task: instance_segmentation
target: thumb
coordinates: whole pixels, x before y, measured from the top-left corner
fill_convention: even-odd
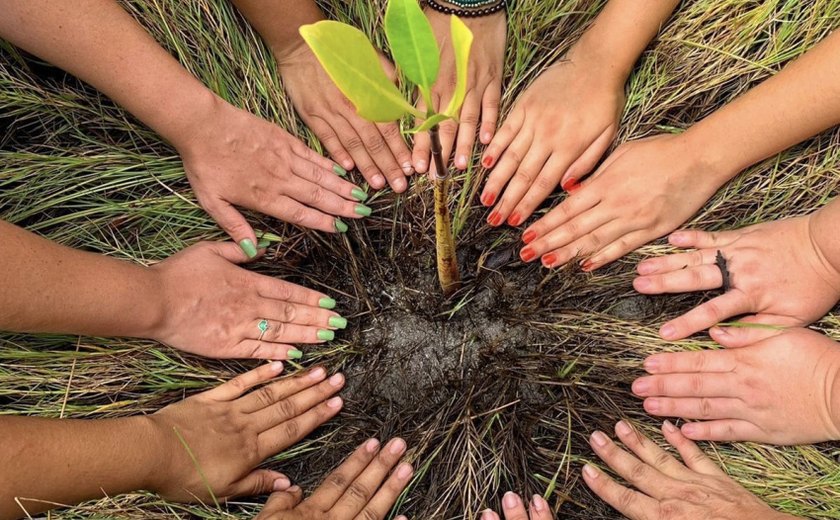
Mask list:
[[[747,326],[730,327],[718,326],[712,327],[709,331],[711,338],[726,348],[739,348],[751,345],[778,335],[784,332],[785,329],[775,325],[765,324],[749,319],[753,317],[747,317],[738,322]]]
[[[255,256],[249,256],[242,246],[229,242],[207,242],[208,246],[215,254],[228,261],[235,264],[242,264],[256,259],[261,256],[263,251],[257,250]]]
[[[262,495],[279,491],[286,491],[291,487],[291,483],[288,477],[281,473],[275,471],[264,469],[256,469],[250,473],[237,483],[232,486],[233,490],[232,495],[234,497]]]
[[[275,492],[271,494],[262,511],[256,518],[256,520],[268,520],[275,514],[292,509],[301,502],[302,496],[302,489],[297,486],[293,486],[285,491]]]
[[[254,231],[243,216],[236,208],[226,201],[221,200],[217,203],[212,205],[208,205],[206,209],[210,215],[218,224],[240,247],[249,260],[257,257],[257,239]]]

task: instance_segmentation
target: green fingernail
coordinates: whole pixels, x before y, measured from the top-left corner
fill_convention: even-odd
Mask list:
[[[348,231],[348,227],[346,223],[345,223],[340,219],[336,218],[338,219],[335,219],[335,226],[336,230],[340,233],[345,233]]]
[[[291,349],[287,351],[287,355],[289,359],[301,359],[303,354],[300,350],[295,349]]]
[[[252,240],[250,239],[245,239],[240,241],[239,245],[245,254],[250,258],[255,258],[257,255],[257,250]]]
[[[355,188],[351,191],[351,195],[356,199],[360,201],[364,201],[368,198],[368,194],[363,190],[359,188]]]
[[[319,307],[326,309],[334,309],[336,306],[336,302],[333,298],[327,297],[322,297],[324,298],[320,298],[319,303],[318,302]]]
[[[357,204],[355,207],[355,213],[362,216],[366,217],[370,216],[372,211],[370,207],[361,204]]]
[[[270,240],[264,239],[260,239],[257,244],[257,247],[260,249],[266,248],[270,246],[271,244]]]
[[[345,329],[347,325],[347,321],[344,317],[338,316],[333,316],[329,318],[329,326],[335,328],[341,329]]]
[[[342,177],[344,177],[347,175],[347,171],[343,168],[340,166],[336,164],[337,165],[333,165],[333,169],[334,173]]]
[[[333,331],[332,330],[320,329],[317,333],[317,337],[319,340],[326,341],[331,341],[334,339],[335,335]]]

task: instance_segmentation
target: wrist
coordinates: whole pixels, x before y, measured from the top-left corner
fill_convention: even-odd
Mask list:
[[[836,296],[840,300],[840,242],[837,238],[836,233],[837,226],[840,221],[840,199],[835,199],[808,216],[808,228],[809,238],[816,255],[816,264],[822,271],[827,283],[833,288]]]
[[[164,129],[156,129],[181,155],[198,141],[200,140],[200,130],[212,125],[220,112],[230,105],[207,88],[203,88],[193,93],[188,102],[183,103],[178,111],[178,117],[174,120]]]
[[[590,73],[595,72],[603,83],[611,88],[623,90],[637,58],[629,59],[623,59],[615,53],[615,49],[610,48],[605,39],[600,38],[589,29],[581,37],[566,53],[565,59],[585,67]]]
[[[745,166],[742,166],[734,159],[735,155],[728,150],[726,140],[722,138],[726,133],[710,132],[706,125],[702,122],[692,126],[682,134],[690,160],[693,164],[693,171],[709,181],[717,189],[736,176]]]
[[[138,450],[143,455],[138,458],[139,462],[138,467],[133,470],[140,486],[138,489],[146,490],[157,493],[164,488],[164,480],[169,472],[167,470],[169,458],[172,452],[160,427],[155,420],[153,415],[139,415],[122,419],[131,423],[129,431],[132,431],[133,443],[132,448]]]

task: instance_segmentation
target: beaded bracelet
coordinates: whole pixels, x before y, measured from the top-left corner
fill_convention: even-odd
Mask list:
[[[487,16],[501,11],[505,9],[507,5],[507,0],[492,0],[498,3],[489,7],[485,7],[477,9],[452,8],[441,4],[434,0],[425,0],[424,4],[430,8],[446,15],[455,15],[461,17],[471,18]],[[451,2],[459,6],[461,5],[457,2]]]
[[[464,9],[472,9],[484,6],[491,4],[495,4],[498,0],[448,0],[449,3],[453,4],[458,7]]]

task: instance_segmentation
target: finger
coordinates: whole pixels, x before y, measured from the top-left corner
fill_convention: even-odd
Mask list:
[[[730,244],[741,234],[737,231],[717,232],[707,232],[699,230],[680,230],[671,234],[668,239],[670,244],[678,247],[702,249],[707,248],[721,248]]]
[[[335,304],[335,300],[320,292],[269,276],[254,274],[256,288],[259,295],[266,298],[311,306],[316,306],[327,309],[333,308]]]
[[[350,218],[362,218],[370,214],[370,209],[356,201],[349,200],[314,182],[310,182],[299,176],[296,182],[289,183],[284,189],[285,194],[309,207],[317,209],[326,214]],[[332,175],[332,179],[338,179],[336,175]],[[365,193],[359,189],[358,193]]]
[[[305,389],[318,384],[326,378],[326,370],[322,367],[316,367],[299,374],[285,378],[260,388],[240,398],[238,402],[239,409],[246,413],[252,413],[273,405],[278,402]]]
[[[685,437],[680,430],[669,421],[665,420],[663,424],[662,430],[667,441],[677,449],[686,466],[690,469],[699,473],[715,476],[724,476],[725,474],[716,464],[705,455],[695,443]]]
[[[574,243],[582,237],[611,222],[611,217],[603,211],[599,211],[597,207],[592,210],[584,212],[571,220],[560,224],[554,228],[528,240],[528,245],[522,249],[521,257],[527,261],[525,257],[535,258],[553,251],[555,258],[547,262],[548,265],[562,265],[580,252],[576,250],[570,250],[570,254],[562,254],[558,250]],[[523,239],[527,238],[533,231],[535,224],[523,235]]]
[[[739,348],[751,345],[784,333],[785,329],[777,327],[759,326],[731,327],[712,327],[709,332],[711,337],[717,342],[723,346],[729,348]]]
[[[720,268],[713,263],[679,270],[663,274],[638,277],[633,282],[633,286],[639,293],[646,294],[680,293],[715,289],[722,286],[723,280]]]
[[[622,219],[616,219],[605,223],[586,233],[581,235],[575,240],[568,244],[542,256],[542,264],[546,267],[559,267],[575,258],[590,255],[593,251],[597,251],[602,245],[623,236],[629,226],[633,224]],[[595,269],[592,264],[591,259],[584,259],[580,262],[582,270],[587,272]],[[578,219],[574,219],[568,226],[574,225]],[[585,216],[589,217],[591,213],[598,215],[599,213],[589,212]],[[583,226],[575,232],[581,234]],[[583,215],[580,219],[584,219]]]
[[[512,143],[504,152],[491,173],[485,188],[495,192],[504,190],[499,204],[486,220],[492,226],[498,226],[507,218],[514,205],[518,202],[523,192],[522,183],[535,178],[548,156],[547,152],[541,151],[529,154],[533,140],[533,134],[526,129],[520,132]]]
[[[249,258],[254,259],[257,255],[257,251],[255,246],[257,242],[256,236],[253,229],[239,211],[235,209],[233,205],[223,200],[219,200],[211,204],[204,205],[206,211],[229,236],[239,245]]]
[[[569,187],[572,191],[574,186],[579,185],[579,181],[593,170],[597,163],[605,153],[616,134],[616,128],[614,124],[609,126],[590,144],[566,170],[562,175],[560,182],[564,187]]]
[[[268,207],[261,210],[265,213],[271,216],[300,227],[319,230],[330,233],[337,233],[336,221],[336,217],[306,206],[290,197],[285,196],[281,196],[274,199]]]
[[[648,496],[618,484],[608,475],[588,463],[583,469],[584,481],[593,492],[618,511],[632,520],[646,520],[652,518],[657,518],[659,510],[659,502]]]
[[[284,491],[272,493],[261,512],[256,518],[256,520],[270,520],[283,511],[287,511],[292,509],[300,503],[302,498],[302,489],[298,486],[293,486]]]
[[[521,498],[514,492],[509,491],[503,496],[502,503],[503,512],[506,520],[529,520],[525,506]]]
[[[439,134],[441,145],[443,162],[446,168],[449,168],[449,165],[452,151],[456,138],[458,130],[458,126],[453,120],[447,120],[439,125]],[[433,161],[430,167],[430,178],[435,179],[437,174],[436,170],[436,166]]]
[[[248,339],[243,339],[228,351],[218,353],[213,357],[221,359],[254,359],[277,360],[287,360],[292,359],[299,360],[302,356],[302,352],[292,345],[281,343],[274,343],[262,340]]]
[[[499,516],[493,511],[489,509],[485,509],[487,510],[482,511],[481,520],[500,520]]]
[[[309,498],[308,502],[319,511],[328,512],[344,494],[347,488],[364,470],[379,451],[380,443],[375,439],[369,439],[358,448],[335,470],[331,473]]]
[[[471,90],[467,95],[461,109],[459,117],[459,125],[455,150],[455,167],[461,170],[466,170],[469,161],[473,154],[473,148],[479,120],[481,108],[481,100],[475,90]]]
[[[523,241],[529,244],[535,240],[553,231],[569,221],[599,205],[600,199],[592,196],[593,190],[587,190],[568,196],[553,209],[548,213],[526,229],[523,235]]]
[[[601,431],[595,431],[590,438],[590,444],[597,455],[619,475],[642,492],[654,498],[663,498],[671,487],[672,479],[666,477],[656,469],[642,462],[619,447]]]
[[[330,511],[338,518],[354,518],[359,515],[374,495],[390,471],[399,461],[406,449],[406,444],[402,439],[396,438],[389,442],[367,466],[363,472],[349,485],[342,496],[336,503]]]
[[[429,166],[431,150],[431,142],[429,132],[414,133],[414,143],[412,151],[412,163],[415,171],[420,174],[426,174],[429,170]],[[417,103],[418,110],[425,114],[427,110],[426,106],[421,96]],[[419,127],[424,121],[420,119],[416,119],[414,124]]]
[[[292,170],[295,175],[334,194],[348,201],[355,202],[361,202],[367,199],[367,194],[358,186],[345,180],[336,174],[334,170],[325,168],[316,162],[301,157],[293,162],[292,166]],[[313,153],[316,157],[320,157]]]
[[[408,463],[403,463],[398,466],[357,517],[364,519],[375,519],[379,520],[384,519],[408,484],[413,474],[413,468]]]
[[[544,167],[549,159],[550,151],[529,144],[530,148],[505,189],[496,210],[502,218],[507,220],[508,224],[515,227],[524,222],[523,215],[513,211],[528,191],[539,178]],[[515,149],[516,143],[514,143],[501,160],[497,169],[502,168],[506,157]]]
[[[738,361],[735,353],[723,350],[702,350],[704,351],[688,352],[664,353],[651,355],[644,361],[644,369],[651,374],[732,372],[737,367]]]
[[[398,163],[384,137],[376,125],[357,118],[357,122],[353,125],[357,133],[361,138],[365,149],[375,165],[369,168],[372,172],[374,168],[385,176],[388,183],[395,192],[400,193],[404,192],[407,188],[406,174]],[[361,169],[364,164],[357,161]]]
[[[629,232],[616,239],[599,251],[590,256],[586,263],[585,271],[593,271],[610,263],[635,250],[649,242],[659,237],[656,231],[652,229],[644,229],[642,230]]]
[[[219,401],[230,401],[238,398],[251,388],[266,382],[278,376],[283,370],[283,362],[274,362],[269,364],[265,364],[238,376],[204,393],[206,397]]]
[[[685,338],[692,334],[715,325],[731,317],[751,311],[749,299],[740,289],[733,289],[698,306],[679,317],[664,324],[660,329],[660,336],[667,340],[676,340]]]
[[[405,176],[412,175],[414,171],[412,165],[411,154],[399,127],[396,123],[390,123],[388,124],[378,124],[377,126],[381,134],[384,138],[390,149],[393,155],[402,169]]]
[[[300,416],[337,393],[344,386],[345,380],[343,374],[337,373],[326,380],[283,399],[279,400],[273,404],[252,413],[249,418],[260,432],[264,432],[296,417]]]
[[[519,134],[525,119],[525,115],[524,111],[515,106],[493,138],[483,155],[482,164],[485,168],[491,168],[495,165],[497,160],[510,145]],[[498,193],[499,189],[495,191]]]
[[[315,134],[327,150],[333,159],[343,167],[345,171],[352,170],[355,166],[352,156],[345,148],[339,135],[330,124],[320,118],[311,118],[306,124]]]
[[[642,397],[660,396],[675,397],[733,397],[732,389],[738,381],[731,372],[724,373],[714,372],[699,372],[697,373],[684,373],[648,376],[636,379],[632,385],[632,390],[635,395]]]
[[[539,495],[533,495],[531,501],[529,510],[530,512],[530,520],[553,520],[549,506],[545,499]]]
[[[333,397],[300,415],[258,435],[258,449],[261,459],[271,457],[295,444],[317,428],[338,414],[343,406],[343,400],[339,397]]]
[[[282,310],[275,315],[267,314],[270,310],[276,308],[275,304],[266,305],[262,303],[260,312],[260,316],[266,316],[267,328],[263,333],[258,325],[263,319],[259,318],[242,325],[239,330],[240,337],[271,343],[300,344],[314,344],[333,340],[335,333],[331,330],[314,326],[302,325],[295,323],[289,323],[282,321],[283,315]],[[268,303],[272,300],[263,300]]]
[[[502,86],[500,79],[495,79],[488,84],[484,92],[482,100],[480,136],[481,143],[486,145],[490,143],[494,137],[499,113]]]
[[[247,496],[257,496],[271,493],[274,491],[284,491],[291,487],[290,479],[281,473],[264,469],[257,469],[248,474],[241,480],[232,485],[232,491],[228,498]]]
[[[283,302],[281,300],[262,300],[258,306],[265,315],[248,323],[241,337],[249,337],[257,340],[262,332],[262,339],[275,342],[284,341],[280,333],[283,329],[283,323],[314,327],[319,328],[345,328],[346,320],[339,320],[334,312],[312,306]],[[263,332],[261,323],[264,318],[268,323],[268,328]]]
[[[674,417],[688,419],[698,419],[707,420],[736,418],[744,413],[743,402],[740,398],[719,397],[697,398],[690,397],[684,398],[657,397],[645,399],[644,408],[650,414],[662,417]]]
[[[724,419],[701,422],[697,422],[687,423],[682,426],[682,434],[689,439],[698,441],[700,440],[734,442],[766,442],[769,440],[762,430],[755,425],[745,420],[733,419]]]
[[[697,266],[715,264],[716,250],[710,249],[701,249],[688,252],[647,259],[639,263],[637,270],[638,274],[644,276],[658,274],[668,273]]]
[[[376,166],[375,162],[370,155],[365,147],[364,140],[357,132],[354,126],[344,117],[337,117],[333,123],[338,134],[342,144],[352,158],[356,166],[363,176],[374,190],[378,190],[384,188],[386,184],[386,179]],[[351,117],[356,118],[357,117],[354,113]]]
[[[645,463],[661,472],[662,474],[675,479],[683,478],[690,474],[686,467],[675,458],[641,433],[635,430],[626,421],[619,421],[615,427],[616,434],[621,441],[626,446],[638,457]]]
[[[559,157],[555,154],[550,157],[544,165],[537,177],[527,190],[523,197],[515,207],[509,220],[509,225],[514,225],[513,221],[513,215],[518,215],[517,222],[524,221],[528,219],[536,208],[541,204],[553,193],[557,186],[562,170],[565,165]]]
[[[292,145],[292,150],[296,155],[305,160],[312,163],[322,169],[335,175],[339,175],[346,174],[346,172],[342,172],[338,169],[336,163],[326,157],[325,157],[306,145],[297,138]]]
[[[482,192],[481,200],[484,205],[488,207],[493,205],[500,195],[522,161],[527,155],[530,143],[527,133],[523,131],[516,134],[515,138],[511,144],[501,153],[501,159],[498,163],[492,170],[489,175]],[[504,126],[495,139],[499,139],[506,131]]]
[[[253,259],[246,254],[242,247],[232,242],[202,242],[200,247],[205,248],[228,261],[235,264],[241,264]],[[254,258],[259,257],[260,253],[258,252]]]

